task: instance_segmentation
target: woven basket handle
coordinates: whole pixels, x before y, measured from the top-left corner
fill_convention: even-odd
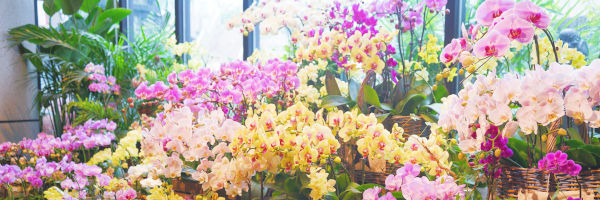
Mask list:
[[[546,152],[552,152],[556,150],[556,143],[558,136],[558,131],[557,131],[562,123],[562,119],[558,119],[550,124],[549,131],[548,130],[549,133],[547,137],[546,146]]]

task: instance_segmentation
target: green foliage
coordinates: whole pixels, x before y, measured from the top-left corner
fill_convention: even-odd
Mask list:
[[[582,167],[587,168],[593,168],[598,167],[597,159],[597,156],[595,156],[589,151],[585,149],[581,148],[574,148],[576,149],[571,149],[564,152],[568,154],[568,158],[574,161],[582,166]]]
[[[35,69],[33,76],[38,76],[42,86],[36,97],[36,102],[41,108],[41,115],[51,115],[52,124],[56,135],[60,135],[64,126],[68,121],[80,123],[88,119],[99,119],[103,117],[119,121],[119,128],[124,129],[137,117],[136,113],[127,109],[123,116],[117,110],[128,108],[127,97],[133,96],[132,80],[139,74],[134,66],[138,64],[146,65],[151,69],[165,69],[173,63],[175,59],[165,48],[163,42],[173,34],[168,28],[159,28],[160,31],[152,35],[137,37],[135,41],[130,41],[123,35],[119,36],[118,23],[131,13],[129,9],[115,8],[108,0],[106,6],[98,5],[99,0],[45,0],[43,9],[51,16],[61,10],[65,13],[70,15],[66,22],[56,27],[44,28],[29,24],[14,28],[9,31],[9,40],[20,47],[23,56],[32,63]],[[103,65],[107,76],[114,76],[117,84],[121,86],[120,94],[102,94],[90,92],[88,86],[87,74],[83,70],[88,63]],[[156,27],[165,27],[169,14],[165,19],[152,18],[152,25]],[[21,46],[25,41],[39,46],[38,52],[32,52]],[[107,108],[109,103],[116,105],[112,110]],[[78,98],[97,103],[83,103]],[[163,73],[159,78],[166,77],[167,73]]]
[[[74,125],[81,124],[89,120],[96,120],[107,119],[112,121],[116,121],[121,117],[120,113],[112,108],[106,107],[98,102],[85,100],[81,100],[69,103],[67,108],[70,110],[76,111],[77,115],[74,121]]]

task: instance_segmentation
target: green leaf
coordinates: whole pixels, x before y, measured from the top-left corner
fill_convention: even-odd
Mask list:
[[[321,103],[321,107],[327,108],[332,107],[343,105],[350,103],[351,101],[349,100],[345,97],[337,95],[330,95],[323,97]]]
[[[100,1],[101,0],[84,0],[82,4],[80,9],[85,12],[89,13],[90,12],[97,6]]]
[[[397,199],[403,199],[404,198],[402,194],[402,192],[398,191],[396,192],[392,192],[392,195]]]
[[[381,108],[381,106],[379,98],[376,91],[370,86],[368,85],[367,84],[364,88],[364,93],[366,102],[379,108]]]
[[[62,6],[62,10],[64,14],[68,15],[72,15],[76,13],[79,10],[83,3],[83,0],[60,0]]]
[[[396,105],[399,102],[404,98],[406,94],[405,93],[405,87],[402,86],[405,84],[399,83],[393,88],[393,90],[391,94],[392,106]]]
[[[407,115],[416,111],[416,108],[425,101],[426,97],[425,95],[421,94],[414,94],[403,100],[396,106],[394,110],[399,113],[403,115]]]
[[[364,184],[357,187],[356,189],[360,191],[361,193],[368,189],[375,187],[385,188],[380,185],[372,183],[366,183],[368,184]]]
[[[300,188],[295,180],[291,179],[286,179],[285,184],[284,182],[284,187],[285,193],[291,194],[296,193],[298,193],[300,190]]]
[[[48,16],[52,16],[61,9],[61,6],[59,1],[57,0],[44,0],[43,7],[44,10]]]
[[[103,32],[109,27],[110,27],[115,24],[118,23],[127,17],[131,12],[131,10],[123,8],[114,8],[112,9],[108,9],[101,13],[98,17],[96,21],[97,25],[91,28],[90,27],[90,32],[97,33]]]
[[[441,113],[441,105],[443,104],[439,103],[433,103],[433,104],[421,106],[424,108],[430,109],[430,110],[435,112],[435,114],[437,114]]]
[[[358,94],[356,102],[357,102],[357,106],[358,106],[362,113],[364,113],[368,112],[365,98],[366,94],[365,90],[366,86],[372,85],[373,82],[374,84],[376,77],[376,75],[374,71],[369,71],[361,84]]]
[[[390,115],[389,111],[388,113],[380,114],[376,114],[376,117],[378,121],[378,123],[382,123],[385,119],[388,119],[386,118]]]
[[[341,95],[340,89],[339,88],[335,77],[331,71],[327,71],[326,74],[325,82],[326,90],[328,95]]]
[[[437,86],[436,90],[433,91],[434,99],[436,103],[441,103],[441,99],[444,97],[448,96],[448,92],[445,86],[441,85],[437,85]]]
[[[574,128],[570,127],[572,128],[568,128],[567,130],[568,136],[569,134],[570,139],[578,140],[579,141],[583,141],[583,140],[580,135],[578,130]]]
[[[346,190],[346,189],[349,185],[350,184],[350,180],[349,176],[345,173],[341,174],[336,177],[336,184],[340,187],[337,187],[341,190]]]
[[[58,46],[64,47],[73,50],[77,49],[71,45],[68,40],[64,39],[62,35],[56,31],[39,27],[32,24],[26,25],[10,29],[8,33],[10,36],[9,40],[19,43],[26,41],[30,42],[37,45],[47,48]]]
[[[419,114],[419,116],[428,122],[435,123],[437,122],[437,117],[436,117],[433,115],[425,113]]]
[[[567,140],[565,140],[565,144],[570,147],[573,148],[577,148],[581,147],[585,145],[585,143],[579,140],[571,139]]]
[[[325,200],[339,200],[339,199],[334,192],[330,192],[325,195]]]
[[[514,152],[512,157],[511,158],[514,162],[518,163],[521,166],[527,166],[527,163],[528,157],[527,153],[528,145],[531,149],[531,145],[527,144],[525,141],[514,138],[509,138],[508,140],[507,146]]]
[[[596,145],[582,145],[584,146],[579,147],[588,151],[596,156],[600,156],[600,146]]]
[[[592,153],[584,149],[578,149],[571,149],[564,152],[568,154],[568,158],[582,165],[582,167],[586,167],[588,168],[595,167],[597,164],[596,160]]]
[[[393,110],[393,108],[390,104],[384,103],[379,104],[382,106],[380,108],[384,110],[389,111]]]
[[[345,191],[344,192],[342,196],[341,194],[342,200],[360,200],[362,197],[362,192],[355,188],[351,188]]]

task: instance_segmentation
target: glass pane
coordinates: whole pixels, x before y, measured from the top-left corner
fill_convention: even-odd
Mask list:
[[[277,57],[280,57],[287,53],[285,49],[285,46],[289,46],[290,44],[290,34],[289,29],[283,28],[282,28],[275,34],[262,34],[258,37],[260,37],[260,44],[259,48],[263,53]]]
[[[127,6],[132,12],[128,19],[127,26],[128,38],[130,41],[134,41],[136,37],[143,33],[145,35],[150,35],[155,34],[161,31],[174,31],[175,17],[174,18],[175,8],[174,1],[168,0],[129,0]]]
[[[224,61],[242,59],[243,53],[243,35],[238,29],[228,29],[226,25],[228,20],[242,12],[244,3],[240,0],[217,1],[213,0],[190,0],[190,39],[197,42],[211,59],[207,59],[207,66],[213,66]]]
[[[38,25],[41,27],[46,27],[46,28],[50,27],[51,23],[53,28],[60,24],[67,21],[68,20],[68,16],[64,15],[62,12],[58,12],[51,17],[47,15],[43,8],[43,0],[38,0],[37,3],[37,11]]]

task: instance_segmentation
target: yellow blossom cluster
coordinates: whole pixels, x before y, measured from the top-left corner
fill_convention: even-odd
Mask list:
[[[297,95],[295,97],[296,102],[304,102],[308,104],[312,103],[316,104],[320,104],[320,95],[319,90],[312,85],[319,81],[318,76],[319,71],[325,70],[327,65],[327,61],[323,60],[318,60],[316,64],[312,63],[304,66],[298,70],[297,75],[300,81],[300,84],[298,88],[296,88]],[[313,84],[309,84],[311,81]]]
[[[439,63],[439,53],[441,49],[443,46],[438,44],[438,38],[431,34],[428,34],[427,37],[428,40],[426,44],[419,49],[418,56],[424,61],[428,64],[432,64]]]
[[[401,145],[402,147],[400,151],[402,154],[401,163],[408,162],[421,165],[429,174],[439,176],[448,174],[453,162],[448,161],[449,157],[449,153],[444,149],[449,146],[448,141],[443,134],[439,133],[439,126],[435,124],[431,124],[431,134],[427,137],[420,137],[416,135],[412,135]]]
[[[387,46],[398,32],[382,31],[373,36],[369,33],[363,34],[357,31],[352,35],[348,37],[346,33],[335,30],[327,30],[322,33],[317,32],[312,36],[307,34],[303,35],[298,34],[292,37],[292,42],[297,43],[298,47],[296,51],[296,58],[298,62],[305,60],[310,61],[320,59],[327,59],[331,60],[334,52],[338,52],[340,60],[348,59],[348,61],[343,67],[348,71],[354,71],[362,67],[365,72],[371,70],[381,73],[385,65],[385,61],[376,54],[379,52],[386,51]],[[303,37],[302,39],[293,37]]]
[[[137,129],[135,130],[129,131],[125,137],[121,138],[114,152],[109,148],[104,149],[100,151],[93,155],[87,163],[89,165],[96,165],[103,162],[108,161],[114,166],[120,165],[124,168],[127,168],[126,164],[121,165],[121,161],[125,161],[131,158],[139,157],[139,150],[136,146],[137,142],[139,142],[142,138],[141,130]]]
[[[298,103],[277,114],[275,105],[270,104],[262,106],[249,116],[246,120],[244,130],[240,131],[234,139],[230,146],[234,155],[251,158],[255,169],[258,171],[270,170],[268,171],[276,171],[280,169],[292,170],[297,169],[308,171],[309,167],[320,162],[325,162],[330,156],[336,152],[340,145],[333,134],[330,128],[326,126],[322,117],[321,111],[315,114],[307,108],[302,103]]]
[[[358,151],[363,157],[384,158],[389,162],[394,162],[393,158],[396,157],[393,153],[398,147],[398,142],[402,139],[403,130],[397,128],[391,133],[385,129],[383,125],[378,122],[374,114],[366,115],[362,114],[358,114],[358,110],[356,109],[350,112],[334,111],[329,113],[327,117],[327,124],[336,132],[338,132],[338,137],[342,139],[345,142],[356,141]]]
[[[165,187],[161,186],[153,187],[153,188],[149,190],[149,194],[150,195],[146,196],[146,200],[167,200],[165,199],[172,200],[184,200],[184,198],[174,193],[174,190],[172,190],[172,186],[168,185]]]
[[[567,43],[564,43],[560,40],[555,41],[555,45],[557,49],[556,53],[557,53],[559,63],[564,64],[570,64],[577,69],[588,64],[585,59],[585,55],[574,48],[570,48]],[[550,41],[547,37],[543,37],[539,41],[540,60],[542,64],[550,64],[556,62],[556,60],[552,45]],[[530,55],[532,59],[530,64],[538,64],[536,48],[532,46],[532,50]]]
[[[318,167],[312,167],[310,170],[310,174],[308,174],[310,181],[307,187],[311,189],[310,196],[311,198],[316,200],[319,199],[329,192],[334,192],[336,191],[335,187],[336,181],[331,179],[329,181],[327,178],[329,174],[323,169]]]

